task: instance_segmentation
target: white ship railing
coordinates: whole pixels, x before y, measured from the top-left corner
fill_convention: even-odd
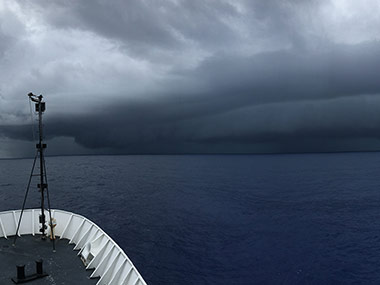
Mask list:
[[[75,244],[74,250],[79,250],[79,254],[87,269],[94,269],[90,277],[93,278],[99,277],[97,284],[120,285],[146,285],[146,283],[124,251],[97,225],[83,216],[69,212],[55,209],[51,210],[52,216],[55,220],[56,225],[53,231],[55,235],[61,239],[68,239],[70,243]],[[40,223],[39,222],[40,209],[26,209],[23,214],[19,230],[19,235],[32,235],[39,234]],[[21,210],[0,212],[0,237],[8,238],[15,235]],[[48,211],[44,211],[48,221],[49,214]],[[48,227],[48,235],[50,235],[50,227]]]

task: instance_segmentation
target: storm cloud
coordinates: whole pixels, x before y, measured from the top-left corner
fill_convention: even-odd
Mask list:
[[[50,150],[52,154],[66,153],[229,153],[376,150],[380,144],[380,81],[377,76],[380,72],[380,4],[376,1],[204,1],[114,1],[40,1],[3,1],[0,5],[0,112],[0,144],[4,145],[0,156],[17,156],[17,152],[8,145],[20,144],[20,155],[25,155],[26,141],[32,141],[29,110],[26,94],[31,91],[45,95],[48,107],[45,120],[47,138],[57,146]]]

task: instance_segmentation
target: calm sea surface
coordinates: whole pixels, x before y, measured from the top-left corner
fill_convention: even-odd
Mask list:
[[[47,166],[52,207],[75,212],[88,217],[100,226],[122,247],[149,284],[380,284],[380,153],[344,153],[338,154],[259,155],[99,156],[58,157],[47,157]],[[0,210],[20,209],[32,162],[30,159],[16,160],[0,160]],[[33,187],[27,207],[38,207],[38,191]]]

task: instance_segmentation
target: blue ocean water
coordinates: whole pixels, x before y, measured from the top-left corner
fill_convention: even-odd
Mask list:
[[[334,154],[252,155],[169,155],[47,157],[47,166],[52,207],[75,212],[84,215],[98,224],[122,247],[149,284],[380,284],[380,153],[341,153]],[[0,210],[20,209],[32,162],[29,158],[17,160],[0,160]],[[35,187],[30,194],[28,207],[38,207],[38,195]]]

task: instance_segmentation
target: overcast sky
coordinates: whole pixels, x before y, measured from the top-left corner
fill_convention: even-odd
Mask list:
[[[380,2],[376,0],[321,0],[317,1],[287,0],[136,0],[132,1],[76,0],[57,1],[45,0],[0,0],[0,157],[14,157],[31,156],[35,152],[27,93],[43,94],[47,102],[47,110],[44,117],[48,143],[48,154],[127,153],[290,152],[356,150],[380,150]]]

